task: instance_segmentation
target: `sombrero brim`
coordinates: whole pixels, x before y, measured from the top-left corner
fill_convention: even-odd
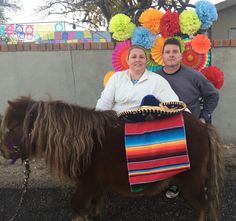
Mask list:
[[[164,102],[159,104],[161,105],[157,106],[142,106],[139,108],[127,111],[122,112],[119,114],[119,118],[124,121],[127,122],[139,122],[157,119],[160,119],[178,114],[186,109],[186,104],[183,102],[178,101],[180,102],[175,101],[177,102]]]

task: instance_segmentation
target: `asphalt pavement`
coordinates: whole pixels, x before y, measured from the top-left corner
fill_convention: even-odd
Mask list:
[[[114,193],[108,192],[103,196],[102,217],[102,221],[180,221],[193,221],[193,211],[191,207],[181,194],[176,199],[168,199],[162,194],[152,197],[127,198],[121,197]],[[56,184],[52,177],[45,168],[43,163],[39,162],[31,162],[32,171],[29,188],[24,202],[20,211],[19,215],[15,221],[70,221],[71,214],[70,207],[70,199],[74,188],[68,187],[60,188],[57,182]],[[8,221],[14,214],[19,201],[21,192],[20,188],[23,181],[22,171],[23,169],[20,163],[10,167],[4,159],[0,156],[0,221]],[[225,147],[225,183],[224,198],[222,216],[222,221],[236,221],[236,145],[230,145]]]

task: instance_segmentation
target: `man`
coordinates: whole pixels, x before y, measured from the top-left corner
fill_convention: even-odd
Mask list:
[[[180,43],[176,38],[170,38],[165,41],[163,48],[163,59],[165,66],[161,69],[156,72],[163,77],[168,81],[172,88],[178,96],[181,101],[185,102],[188,108],[192,114],[198,118],[204,123],[211,123],[211,115],[218,103],[219,97],[218,91],[211,82],[207,80],[203,74],[197,71],[185,66],[181,64],[182,59],[182,55]],[[172,185],[166,193],[167,198],[172,198],[177,196],[179,192],[178,188]],[[202,105],[200,104],[202,99]]]

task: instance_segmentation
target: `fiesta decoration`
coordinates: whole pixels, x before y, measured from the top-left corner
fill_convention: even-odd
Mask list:
[[[116,14],[115,16],[111,18],[109,25],[109,31],[113,33],[112,37],[116,40],[121,41],[129,39],[131,37],[134,30],[136,26],[135,24],[131,22],[131,20],[127,15],[123,14]]]
[[[157,64],[160,65],[164,65],[163,61],[162,54],[164,43],[166,39],[162,37],[160,37],[156,39],[152,48],[151,49],[151,53],[152,57]]]
[[[143,12],[139,18],[139,22],[140,22],[142,26],[147,28],[154,34],[158,34],[160,31],[160,23],[161,19],[164,14],[159,10],[153,8],[149,8]]]
[[[180,27],[181,33],[186,34],[190,36],[194,35],[200,28],[201,26],[201,22],[198,17],[196,12],[192,10],[185,10],[187,11],[183,11],[180,15]]]
[[[166,37],[171,37],[179,33],[180,31],[179,20],[179,16],[178,12],[172,12],[169,10],[167,10],[165,14],[162,17],[160,23],[160,32],[163,37],[168,38]]]
[[[145,48],[148,49],[150,49],[152,47],[155,37],[147,28],[143,27],[137,27],[134,31],[133,35],[131,39],[132,45],[140,45]]]
[[[215,66],[211,66],[206,68],[201,71],[204,75],[217,89],[221,89],[224,83],[224,75],[221,69]]]
[[[193,39],[192,38],[191,45],[194,51],[200,54],[204,54],[208,52],[209,51],[211,47],[211,43],[209,38],[205,35],[201,34],[196,35]]]
[[[190,38],[186,38],[188,39],[184,39],[185,47],[185,51],[183,52],[183,56],[182,63],[187,66],[189,66],[195,69],[196,70],[200,71],[206,67],[208,67],[210,63],[210,52],[204,54],[200,54],[196,52],[192,49],[191,44],[192,39]]]
[[[117,43],[115,49],[113,50],[112,57],[112,66],[115,71],[120,71],[128,69],[127,59],[128,57],[128,51],[131,46],[131,41],[129,40],[125,40],[127,41],[119,42]]]
[[[152,51],[148,50],[146,51],[147,63],[147,69],[150,71],[154,72],[162,68],[162,65],[158,65],[154,60],[152,57],[151,52]]]
[[[196,12],[201,22],[201,29],[205,30],[206,29],[210,28],[212,26],[213,22],[217,20],[218,16],[216,8],[212,3],[207,0],[202,0],[197,2],[196,1],[195,7],[196,5]]]
[[[105,87],[107,83],[110,78],[115,72],[116,71],[111,70],[107,72],[104,77],[103,82],[104,87]]]
[[[207,0],[200,0],[195,3],[195,6],[190,4],[183,4],[183,1],[165,1],[159,1],[158,9],[152,8],[140,8],[140,10],[135,12],[135,16],[131,18],[124,14],[118,14],[112,17],[109,24],[109,30],[116,41],[120,41],[116,45],[112,54],[112,66],[115,71],[119,71],[128,69],[127,58],[129,48],[133,45],[140,45],[146,49],[147,65],[147,69],[154,72],[164,65],[162,55],[164,43],[167,38],[176,38],[180,43],[180,48],[183,55],[182,63],[193,68],[198,71],[203,71],[207,78],[212,81],[214,85],[218,88],[222,87],[223,83],[223,71],[217,71],[217,67],[211,68],[209,67],[211,58],[211,43],[206,34],[207,29],[211,27],[214,21],[216,21],[218,16],[215,5]],[[132,21],[132,20],[136,21],[136,26]],[[165,10],[160,11],[161,8]],[[212,74],[213,72],[218,74]]]

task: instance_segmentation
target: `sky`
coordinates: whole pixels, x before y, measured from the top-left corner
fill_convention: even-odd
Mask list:
[[[62,16],[58,15],[51,16],[46,18],[39,14],[35,13],[35,11],[34,10],[41,5],[43,5],[43,0],[19,0],[21,9],[16,13],[12,13],[7,16],[11,19],[9,19],[8,23],[28,23],[32,22],[51,21],[59,21],[70,20],[73,18],[69,18],[69,19]]]
[[[22,10],[15,13],[8,14],[8,17],[11,19],[7,22],[10,23],[22,23],[41,22],[64,21],[72,23],[72,16],[63,17],[58,15],[55,15],[45,18],[39,15],[35,14],[34,9],[39,6],[43,4],[43,0],[19,0],[21,5],[22,5]],[[216,3],[223,1],[224,0],[210,0],[211,2]],[[198,0],[191,0],[190,3],[193,3],[197,1]]]

